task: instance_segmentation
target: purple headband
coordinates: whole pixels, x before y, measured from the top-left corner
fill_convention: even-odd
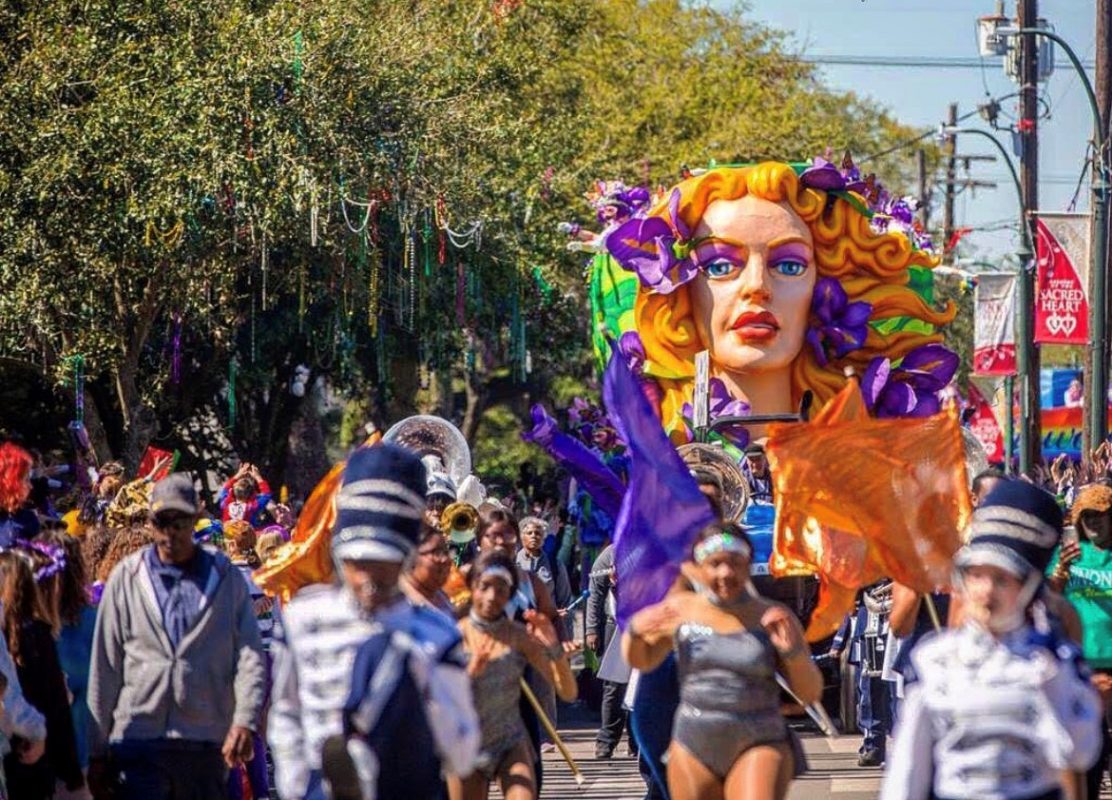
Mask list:
[[[64,548],[58,545],[49,545],[35,541],[18,541],[15,546],[24,550],[34,551],[48,559],[50,561],[34,571],[34,581],[41,582],[64,571],[67,562]]]

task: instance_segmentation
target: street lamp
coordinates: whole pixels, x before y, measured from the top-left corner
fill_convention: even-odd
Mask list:
[[[1021,384],[1021,419],[1025,420],[1029,417],[1027,381],[1031,380],[1029,350],[1033,332],[1033,300],[1030,281],[1024,273],[1032,268],[1033,248],[1023,198],[1021,183],[1010,155],[994,135],[981,129],[943,125],[939,127],[938,139],[942,142],[957,134],[971,134],[984,137],[999,151],[1013,181],[1019,206],[1020,242],[1016,252],[1020,265],[1017,302],[1016,335],[1017,371]],[[1023,423],[1020,427],[1019,470],[1021,475],[1030,474],[1032,467],[1032,451],[1029,425]],[[1013,389],[1009,375],[1005,380],[1008,431],[1012,430]],[[1009,432],[1006,443],[1006,470],[1011,473],[1011,440]]]
[[[1089,326],[1090,348],[1090,382],[1086,389],[1086,419],[1092,447],[1107,440],[1107,412],[1108,356],[1106,333],[1107,252],[1109,171],[1105,148],[1108,138],[1105,122],[1102,118],[1093,87],[1076,53],[1064,39],[1052,31],[1041,28],[1019,28],[994,24],[993,34],[997,37],[1042,36],[1062,47],[1082,82],[1093,114],[1095,146],[1093,196],[1093,240],[1090,252],[1090,285],[1091,289]]]

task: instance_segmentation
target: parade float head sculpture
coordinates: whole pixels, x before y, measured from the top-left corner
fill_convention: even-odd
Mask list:
[[[943,348],[935,328],[952,320],[955,309],[934,310],[928,301],[931,269],[937,264],[926,238],[913,222],[911,203],[891,196],[871,178],[863,180],[847,156],[840,168],[822,158],[805,168],[777,162],[714,168],[680,182],[659,204],[609,231],[604,246],[616,262],[638,280],[630,329],[609,332],[656,390],[657,409],[673,440],[687,440],[697,352],[708,349],[711,363],[711,405],[713,413],[789,413],[797,410],[806,391],[821,408],[845,383],[847,366],[861,377],[866,402],[875,416],[924,416],[938,411],[935,393],[949,381],[958,360]]]

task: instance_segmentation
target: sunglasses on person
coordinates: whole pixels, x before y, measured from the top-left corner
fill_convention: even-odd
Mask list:
[[[156,514],[153,518],[153,524],[158,528],[163,530],[176,529],[192,529],[193,525],[193,517],[178,513],[168,513],[166,514]]]

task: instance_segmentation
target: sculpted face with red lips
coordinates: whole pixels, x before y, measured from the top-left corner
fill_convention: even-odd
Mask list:
[[[811,230],[788,205],[749,195],[733,200],[717,200],[709,204],[694,235],[699,273],[689,285],[695,327],[710,354],[711,362],[734,396],[746,398],[755,414],[791,412],[791,365],[803,347],[816,276]]]

